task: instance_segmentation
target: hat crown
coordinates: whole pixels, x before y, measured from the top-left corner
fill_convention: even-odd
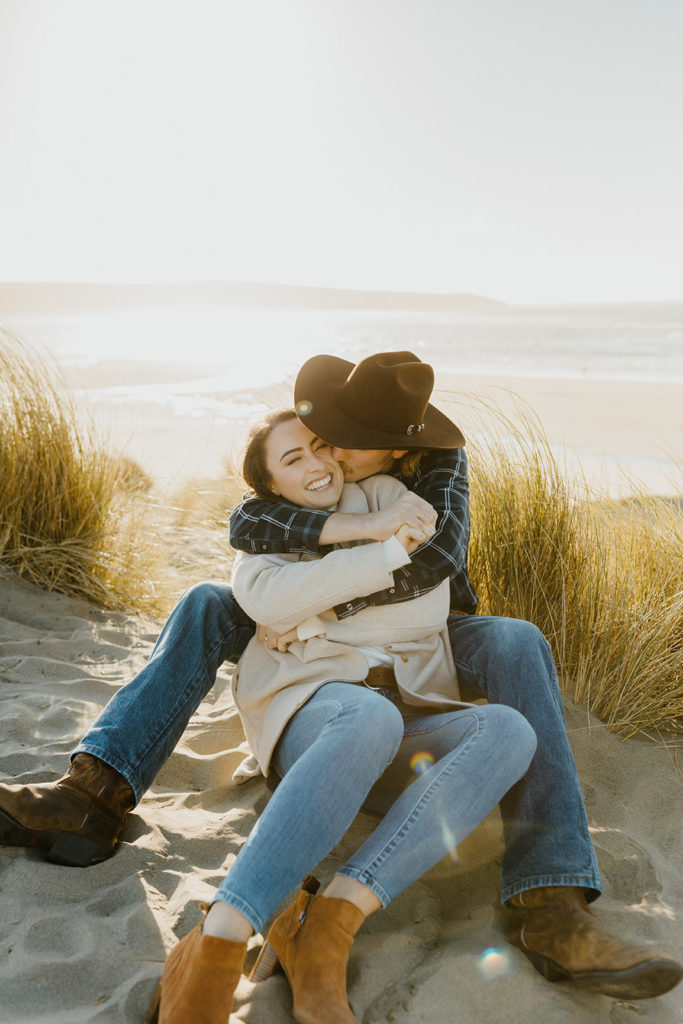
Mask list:
[[[338,402],[341,409],[360,424],[392,434],[400,434],[408,437],[422,429],[434,382],[433,368],[409,352],[389,352],[367,357],[354,366],[339,391]]]
[[[297,415],[313,432],[335,447],[349,449],[446,449],[462,447],[466,442],[458,427],[429,402],[434,383],[433,368],[409,351],[379,353],[362,359],[357,365],[337,356],[321,355],[313,356],[303,364],[297,376],[294,392]]]

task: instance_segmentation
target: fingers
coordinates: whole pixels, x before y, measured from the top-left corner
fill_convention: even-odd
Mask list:
[[[430,527],[434,528],[437,521],[437,514],[435,509],[425,500],[412,492],[408,492],[402,499],[405,508],[409,513],[411,521],[423,524]]]
[[[267,627],[260,625],[258,625],[256,635],[258,640],[265,643],[268,649],[273,649],[277,646],[278,640],[278,634],[273,632],[269,632]]]
[[[435,524],[431,522],[427,522],[419,519],[413,519],[404,524],[411,537],[421,542],[425,542],[435,534]]]
[[[279,634],[275,631],[263,626],[258,626],[256,635],[259,641],[264,642],[269,650],[277,650],[283,653],[287,651],[289,646],[297,637],[296,629],[290,630],[283,634]]]

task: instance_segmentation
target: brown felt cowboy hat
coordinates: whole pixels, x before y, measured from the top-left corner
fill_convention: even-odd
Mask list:
[[[433,368],[409,351],[377,353],[355,363],[330,355],[318,355],[307,360],[299,371],[295,385],[295,407],[300,420],[318,436],[336,447],[364,449],[405,449],[424,448],[447,449],[464,447],[465,439],[459,428],[429,402],[434,382]]]

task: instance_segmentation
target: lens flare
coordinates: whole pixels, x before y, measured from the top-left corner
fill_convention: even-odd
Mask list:
[[[445,821],[441,821],[441,831],[444,850],[453,862],[458,862],[456,838],[449,826]]]
[[[296,412],[299,417],[307,416],[312,412],[313,408],[313,402],[306,400],[301,400],[295,405]]]
[[[508,953],[494,948],[489,948],[482,954],[477,965],[479,972],[485,980],[490,981],[503,976],[510,972],[510,962]]]
[[[434,764],[434,758],[428,751],[417,751],[411,758],[409,763],[411,771],[420,776],[423,773]]]

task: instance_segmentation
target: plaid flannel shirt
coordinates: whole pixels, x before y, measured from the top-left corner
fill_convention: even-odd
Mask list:
[[[421,460],[414,477],[401,479],[406,486],[431,504],[438,514],[436,533],[411,556],[411,564],[394,571],[394,586],[336,607],[334,611],[341,620],[368,606],[388,604],[410,600],[431,590],[446,578],[450,580],[451,610],[474,614],[479,600],[467,574],[467,552],[469,537],[469,493],[467,459],[463,448],[431,452]],[[257,498],[246,498],[230,515],[230,542],[235,549],[251,553],[273,552],[301,554],[327,550],[319,541],[320,533],[331,512],[307,509],[284,502],[275,503]]]

